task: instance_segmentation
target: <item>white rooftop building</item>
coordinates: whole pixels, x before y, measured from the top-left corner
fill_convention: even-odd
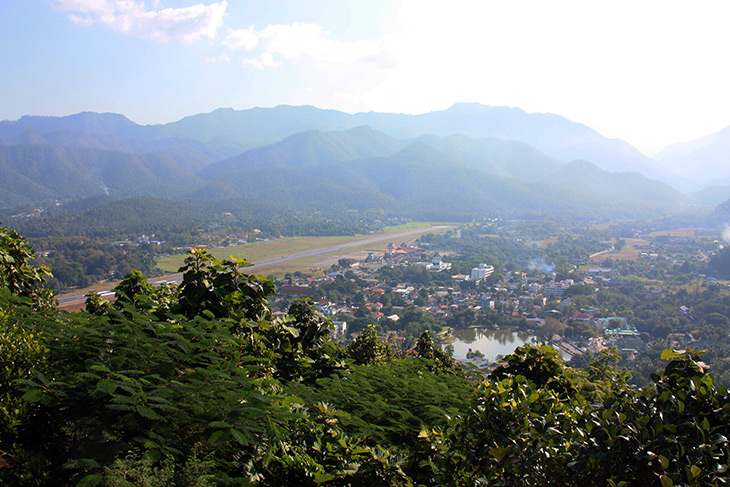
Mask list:
[[[484,264],[479,264],[479,266],[475,268],[472,268],[471,273],[471,279],[478,281],[483,280],[490,276],[494,271],[494,267],[490,265]]]
[[[443,262],[440,256],[438,254],[432,259],[432,263],[426,265],[426,269],[432,272],[438,272],[451,269],[452,265],[451,263]]]

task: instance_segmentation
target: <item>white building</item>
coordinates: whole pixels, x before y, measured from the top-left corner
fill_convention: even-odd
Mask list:
[[[343,321],[332,321],[333,326],[334,324],[333,337],[340,337],[345,335],[347,331],[347,322]]]
[[[490,276],[494,271],[494,267],[490,265],[484,264],[479,264],[479,266],[471,270],[471,279],[477,281],[483,280]]]
[[[564,291],[573,284],[573,280],[570,279],[559,282],[552,281],[545,284],[543,294],[546,296],[550,296],[554,297],[558,299],[562,298]]]
[[[451,263],[443,262],[440,256],[438,254],[432,259],[432,263],[426,265],[426,269],[432,272],[438,272],[451,269],[452,265]]]

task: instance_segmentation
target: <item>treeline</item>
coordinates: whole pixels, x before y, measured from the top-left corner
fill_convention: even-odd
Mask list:
[[[53,291],[62,291],[72,287],[83,288],[105,279],[121,279],[135,269],[147,276],[154,275],[156,254],[162,249],[155,245],[139,245],[135,244],[115,245],[92,238],[74,237],[31,239],[33,246],[41,251],[36,256],[35,263],[51,268],[52,276],[46,277],[46,283]]]
[[[724,277],[730,277],[730,247],[724,249],[719,252],[712,258],[708,264],[707,269],[708,273],[709,273]]]
[[[349,235],[368,231],[379,227],[379,214],[352,214],[329,218],[317,215],[283,210],[264,203],[244,198],[217,201],[203,200],[175,200],[160,198],[137,197],[124,199],[106,198],[95,198],[87,204],[75,202],[67,206],[52,207],[35,217],[13,217],[14,212],[4,211],[0,216],[4,222],[28,238],[78,236],[115,240],[143,234],[162,234],[168,241],[175,240],[183,241],[196,231],[214,231],[219,234],[238,231],[250,231],[256,228],[266,235]]]

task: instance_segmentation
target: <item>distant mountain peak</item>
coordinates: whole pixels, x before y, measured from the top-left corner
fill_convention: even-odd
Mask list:
[[[691,192],[707,187],[720,184],[725,185],[730,179],[730,130],[730,126],[717,132],[691,141],[673,144],[658,152],[654,157],[664,171],[671,173],[684,183],[684,189]]]
[[[455,104],[445,111],[455,111],[467,114],[478,114],[490,111],[497,112],[502,111],[507,112],[509,111],[519,113],[527,113],[518,107],[498,106],[486,105],[476,102],[460,102]]]
[[[0,122],[0,137],[13,137],[30,130],[40,133],[46,133],[64,130],[94,134],[112,135],[123,138],[130,138],[145,135],[149,137],[159,132],[159,126],[144,126],[137,124],[121,114],[108,112],[104,113],[90,112],[82,112],[62,117],[54,116],[24,116],[16,121]]]

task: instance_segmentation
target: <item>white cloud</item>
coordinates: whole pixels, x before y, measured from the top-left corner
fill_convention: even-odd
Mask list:
[[[240,96],[248,104],[309,104],[348,111],[372,110],[417,113],[446,108],[457,101],[475,101],[490,105],[518,106],[529,112],[554,112],[597,129],[600,133],[658,149],[670,142],[697,137],[720,129],[728,124],[730,72],[723,61],[723,46],[730,45],[730,30],[725,26],[730,13],[730,1],[717,0],[689,3],[678,0],[621,0],[590,2],[583,0],[513,0],[453,0],[447,4],[440,0],[399,0],[387,3],[377,17],[378,25],[350,30],[361,18],[335,19],[329,16],[307,15],[311,19],[323,18],[322,23],[301,22],[256,25],[257,15],[236,19],[224,0],[195,0],[202,4],[184,8],[163,8],[170,0],[49,0],[79,25],[97,24],[141,37],[187,42],[218,37],[220,43],[205,61],[262,70],[249,78],[252,84],[266,88]],[[265,72],[286,65],[286,74]],[[358,40],[351,40],[356,32],[367,32]],[[231,28],[221,30],[225,21]]]
[[[258,31],[251,26],[246,29],[229,30],[222,44],[232,50],[252,50],[260,47],[263,53],[256,58],[247,60],[243,63],[259,68],[280,66],[281,62],[273,62],[274,56],[293,61],[302,60],[312,62],[315,67],[327,68],[333,65],[363,62],[385,65],[381,45],[377,40],[365,40],[353,42],[347,42],[334,39],[332,33],[313,23],[296,22],[292,24],[272,24]]]
[[[248,58],[243,60],[242,64],[246,66],[250,66],[260,70],[268,68],[277,68],[284,64],[280,61],[275,61],[272,55],[268,52],[264,52],[259,56],[255,58]]]
[[[722,60],[722,47],[730,44],[730,31],[726,27],[730,3],[717,0],[690,4],[666,0],[591,2],[580,0],[517,0],[513,2],[454,0],[447,5],[441,0],[401,0],[388,5],[388,23],[372,37],[354,42],[339,41],[335,35],[315,24],[270,25],[250,32],[257,37],[256,49],[303,69],[296,73],[300,87],[288,91],[287,103],[304,103],[350,111],[371,110],[416,113],[446,108],[458,101],[474,101],[490,105],[517,106],[529,112],[553,112],[590,126],[609,137],[622,137],[646,150],[717,131],[728,124],[730,72]]]
[[[199,4],[188,7],[159,9],[159,1],[154,1],[152,10],[147,9],[143,0],[56,0],[54,5],[57,9],[70,12],[69,19],[76,24],[83,25],[102,24],[115,31],[165,42],[173,40],[191,43],[204,38],[213,39],[222,24],[227,6],[226,0],[208,5]]]
[[[246,29],[233,30],[229,28],[227,34],[222,43],[226,47],[232,50],[240,50],[238,49],[250,50],[254,48],[258,45],[258,37],[252,26],[250,26]]]

